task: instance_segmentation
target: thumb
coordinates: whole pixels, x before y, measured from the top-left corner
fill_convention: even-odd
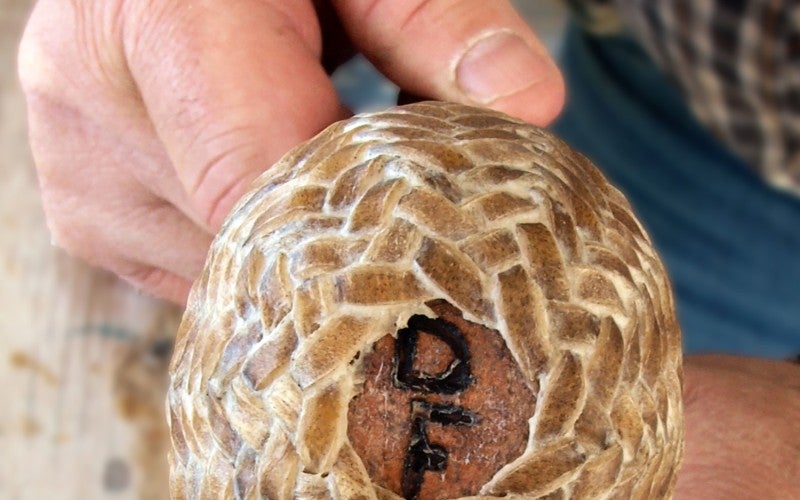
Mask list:
[[[402,88],[414,94],[440,99],[487,106],[540,125],[548,124],[561,111],[564,99],[564,85],[560,72],[542,44],[507,0],[409,0],[400,2],[392,0],[333,0],[355,44],[380,70]]]
[[[130,2],[142,10],[127,17],[132,21],[125,28],[125,50],[130,71],[161,141],[189,198],[191,217],[211,231],[216,230],[232,206],[249,187],[251,181],[292,147],[346,114],[320,62],[321,40],[316,15],[311,2],[297,1],[288,6],[283,0],[191,1],[167,0],[163,2]]]

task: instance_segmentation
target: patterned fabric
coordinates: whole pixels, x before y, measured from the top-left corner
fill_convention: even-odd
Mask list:
[[[660,67],[676,82],[696,117],[721,141],[773,185],[800,195],[800,3],[787,0],[567,0],[585,28],[595,35],[619,34],[624,29],[634,35]]]

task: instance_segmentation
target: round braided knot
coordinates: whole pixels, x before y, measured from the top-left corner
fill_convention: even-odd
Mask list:
[[[650,241],[623,196],[586,160],[548,132],[494,112],[453,104],[425,102],[359,116],[336,124],[292,151],[260,177],[255,188],[236,206],[213,244],[203,274],[193,288],[172,361],[168,405],[173,447],[170,458],[173,498],[440,498],[519,495],[530,498],[655,498],[671,496],[682,451],[681,342],[669,282]],[[436,352],[445,362],[424,361],[424,352]],[[399,412],[374,407],[396,404]]]

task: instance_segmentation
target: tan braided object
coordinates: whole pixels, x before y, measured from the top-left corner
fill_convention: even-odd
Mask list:
[[[300,498],[373,499],[519,496],[523,498],[663,498],[671,496],[682,451],[681,342],[665,270],[623,196],[587,161],[549,133],[500,114],[459,105],[429,102],[410,105],[337,123],[291,152],[267,172],[233,211],[212,246],[203,275],[194,286],[176,344],[168,402],[172,438],[171,481],[173,498]]]

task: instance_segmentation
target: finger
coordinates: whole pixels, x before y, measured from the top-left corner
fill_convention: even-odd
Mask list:
[[[78,206],[72,206],[68,200],[51,191],[45,203],[54,237],[61,247],[74,256],[82,258],[91,264],[111,271],[136,287],[152,295],[179,303],[184,303],[192,282],[202,271],[206,254],[211,242],[211,236],[197,226],[173,206],[162,200],[140,203],[136,194],[128,198],[135,200],[134,205],[127,210],[111,211],[101,198],[93,198],[96,204],[82,203]],[[58,216],[53,212],[65,210],[70,214]]]
[[[125,51],[132,75],[163,143],[198,216],[210,230],[216,230],[232,205],[247,190],[252,179],[265,170],[292,147],[346,114],[319,60],[321,48],[319,29],[310,1],[246,0],[226,2],[221,1],[187,2],[170,1],[159,3],[132,2],[125,31]]]
[[[139,183],[136,176],[152,158],[148,155],[138,156],[134,148],[128,146],[103,122],[95,122],[93,115],[42,96],[28,100],[31,151],[36,159],[44,208],[54,241],[71,253],[96,265],[115,271],[120,262],[132,261],[165,269],[191,280],[201,271],[212,236],[198,226],[173,205],[150,192],[150,188]]]
[[[124,280],[134,287],[152,296],[170,301],[177,304],[185,305],[192,285],[192,282],[163,269],[134,263],[125,264],[125,268],[120,270],[119,276]]]
[[[70,186],[63,189],[51,186],[53,179],[47,176],[44,186],[47,190],[44,206],[54,240],[69,254],[83,259],[91,264],[113,272],[138,288],[152,295],[179,303],[184,303],[192,282],[201,272],[211,237],[174,207],[162,200],[140,203],[140,198],[153,196],[148,193],[136,194],[137,184],[129,185],[128,200],[132,200],[132,205],[118,206],[119,210],[109,210],[109,201],[101,197],[78,198]],[[107,192],[119,199],[120,194],[112,186]]]
[[[116,226],[110,226],[101,218],[92,220],[92,228],[95,232],[95,244],[102,251],[104,245],[110,250],[117,250],[119,256],[128,261],[150,267],[164,269],[188,281],[195,279],[203,269],[207,251],[211,244],[212,236],[205,232],[172,206],[161,200],[153,200],[148,203],[139,205],[135,211],[118,218]]]
[[[149,191],[175,205],[190,217],[196,217],[188,197],[157,134],[122,60],[121,41],[114,40],[115,29],[100,25],[92,1],[66,2],[55,0],[39,0],[35,5],[21,41],[18,59],[19,78],[26,95],[31,147],[36,166],[44,176],[60,175],[75,183],[82,178],[97,186],[96,170],[114,168],[132,175]],[[83,186],[76,186],[76,194],[84,191]],[[110,8],[113,0],[103,4]],[[114,184],[122,180],[109,179]]]
[[[55,241],[72,255],[82,258],[92,264],[124,275],[131,274],[126,265],[130,263],[164,269],[188,281],[192,280],[201,273],[212,237],[191,221],[175,207],[144,192],[138,192],[135,185],[106,186],[107,196],[95,195],[85,198],[75,196],[72,186],[51,186],[52,178],[45,185],[47,190],[44,205]],[[125,203],[113,203],[113,198],[121,199],[123,189],[127,190]]]
[[[196,225],[177,209],[163,200],[158,200],[147,193],[128,195],[133,204],[127,209],[111,210],[103,198],[93,197],[94,203],[82,203],[78,206],[70,206],[70,202],[50,192],[45,208],[50,215],[51,227],[55,225],[53,233],[59,243],[68,253],[81,258],[93,265],[107,269],[146,293],[178,303],[184,303],[192,282],[202,271],[206,254],[211,242],[211,236]],[[55,216],[53,211],[69,210],[69,216]]]
[[[507,0],[418,0],[398,2],[391,0],[333,0],[356,46],[385,74],[401,87],[415,94],[435,98],[489,106],[543,126],[558,114],[564,102],[564,85],[560,73],[544,47]]]

